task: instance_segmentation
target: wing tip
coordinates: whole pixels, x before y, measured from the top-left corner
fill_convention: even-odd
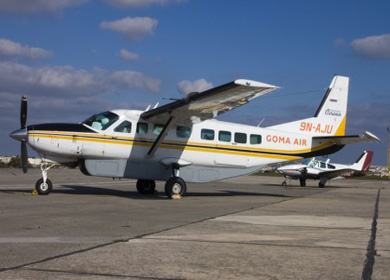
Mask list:
[[[280,87],[273,85],[264,83],[252,80],[244,79],[238,79],[234,81],[235,84],[240,85],[251,87],[257,87],[270,88],[277,89]]]
[[[372,133],[368,131],[365,131],[363,135],[364,137],[364,135],[368,136],[368,138],[372,139],[374,141],[381,141],[379,137],[378,137]]]

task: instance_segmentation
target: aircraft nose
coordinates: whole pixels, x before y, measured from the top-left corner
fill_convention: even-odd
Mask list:
[[[10,133],[9,136],[14,139],[18,141],[27,141],[27,129],[25,128],[23,129],[18,129]]]

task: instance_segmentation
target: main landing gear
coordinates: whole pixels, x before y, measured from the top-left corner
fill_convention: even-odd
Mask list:
[[[141,180],[141,179],[137,181],[137,186],[136,184],[137,189],[140,194],[152,194],[155,192],[155,188],[156,184],[154,180]]]
[[[186,184],[184,180],[182,178],[178,177],[172,177],[166,182],[165,187],[165,193],[167,197],[171,199],[174,195],[178,195],[182,196],[185,195],[186,191]],[[154,180],[145,180],[139,179],[136,184],[137,190],[140,194],[148,195],[150,194],[154,194],[155,190],[156,184]]]
[[[185,181],[180,177],[179,176],[179,166],[177,165],[173,165],[172,168],[172,177],[168,179],[165,185],[165,193],[167,197],[171,199],[176,195],[182,196],[185,195],[187,188]],[[151,194],[155,193],[155,187],[156,185],[154,180],[147,180],[139,179],[136,185],[137,189],[140,194]]]
[[[42,174],[42,178],[41,178],[36,182],[35,187],[36,191],[41,195],[47,195],[51,192],[52,188],[52,182],[48,179],[47,175],[47,171],[55,165],[53,164],[49,165],[45,160],[42,160],[40,168],[41,168]]]
[[[304,178],[299,178],[300,184],[301,187],[305,187],[306,185],[306,179]],[[282,182],[282,186],[287,186],[287,177],[284,178],[286,179]]]

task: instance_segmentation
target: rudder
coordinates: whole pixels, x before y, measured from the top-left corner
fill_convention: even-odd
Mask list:
[[[328,89],[325,94],[323,99],[314,116],[314,117],[291,122],[279,125],[272,126],[266,128],[295,133],[302,133],[314,136],[341,136],[345,135],[345,130],[347,110],[348,99],[349,81],[349,77],[335,75]]]

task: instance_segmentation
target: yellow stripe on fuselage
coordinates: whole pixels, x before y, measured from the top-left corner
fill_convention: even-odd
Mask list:
[[[245,147],[233,145],[228,145],[212,144],[196,142],[191,142],[170,140],[162,141],[160,148],[193,151],[217,153],[221,154],[242,155],[256,157],[275,158],[279,159],[294,160],[302,159],[302,157],[295,155],[302,153],[316,151],[332,146],[333,142],[328,142],[312,148],[311,149],[289,150],[269,149],[249,147]],[[133,145],[137,146],[150,147],[152,146],[155,139],[151,138],[144,138],[140,137],[136,138],[132,137],[112,136],[100,134],[92,134],[82,133],[76,134],[75,132],[41,131],[36,131],[32,132],[29,132],[29,136],[40,138],[44,138],[64,140],[90,142],[98,142],[108,144]],[[233,149],[231,150],[221,150],[217,148]],[[141,142],[139,141],[150,141],[150,143]],[[269,153],[279,153],[277,154],[267,154]],[[193,146],[199,146],[197,147],[191,147]]]

